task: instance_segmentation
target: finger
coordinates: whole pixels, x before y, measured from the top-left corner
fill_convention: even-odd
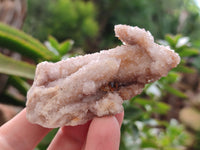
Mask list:
[[[85,150],[117,150],[119,149],[120,137],[120,128],[119,124],[117,120],[114,116],[106,116],[108,117],[97,118],[93,119],[93,120],[90,125],[88,132],[87,138],[85,146]]]
[[[44,128],[38,125],[33,124],[29,123],[27,119],[26,118],[26,111],[25,109],[22,111],[16,116],[11,120],[5,124],[0,128],[0,147],[3,149],[10,150],[14,148],[16,150],[23,150],[34,149],[35,147],[39,142],[51,129]]]
[[[49,150],[61,150],[65,149],[74,150],[80,150],[84,143],[87,135],[88,130],[90,123],[90,122],[87,123],[83,125],[73,126],[67,126],[63,127],[60,129],[51,143],[48,149]]]
[[[121,126],[123,121],[124,115],[124,111],[120,113],[115,115],[116,118],[121,128]]]

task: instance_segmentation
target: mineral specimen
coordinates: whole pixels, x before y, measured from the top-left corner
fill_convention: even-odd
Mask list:
[[[169,70],[177,66],[181,58],[174,51],[167,47],[156,44],[150,32],[144,30],[137,27],[133,27],[125,25],[115,25],[115,31],[116,35],[124,44],[109,50],[104,50],[97,53],[66,59],[56,63],[44,62],[38,64],[34,82],[27,95],[27,117],[30,122],[38,124],[45,127],[52,128],[68,125],[73,126],[86,123],[89,120],[97,116],[113,115],[122,112],[123,110],[122,104],[123,100],[127,100],[142,92],[143,87],[148,83],[154,82],[163,76],[166,76]]]

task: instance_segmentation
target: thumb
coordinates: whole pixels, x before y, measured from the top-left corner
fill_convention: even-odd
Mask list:
[[[98,118],[94,118],[91,123],[89,128],[85,146],[85,150],[119,150],[120,136],[120,125],[116,117],[112,116],[108,116],[106,117]]]

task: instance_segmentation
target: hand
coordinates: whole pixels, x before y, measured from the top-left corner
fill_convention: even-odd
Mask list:
[[[47,150],[118,150],[120,141],[120,127],[122,123],[123,119],[123,112],[114,116],[110,116],[99,118],[95,118],[91,121],[83,125],[75,126],[67,126],[60,128],[56,135],[50,144]],[[45,128],[38,125],[29,123],[26,118],[26,111],[25,109],[11,120],[5,124],[0,128],[0,149],[7,150],[33,150],[36,146],[51,129]]]

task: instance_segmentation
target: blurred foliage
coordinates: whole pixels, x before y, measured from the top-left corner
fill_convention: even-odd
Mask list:
[[[186,63],[187,64],[189,62],[188,59],[193,56],[198,56],[199,52],[199,50],[197,48],[191,47],[190,38],[188,37],[182,37],[180,34],[175,36],[170,35],[166,35],[165,38],[167,43],[165,44],[167,44],[178,53],[181,57],[182,58],[180,63],[177,68],[174,69],[174,70],[185,73],[194,73],[194,69],[190,67],[187,67]]]
[[[135,121],[134,119],[134,124],[131,126],[127,126],[126,121],[130,121],[130,117],[126,117],[124,121],[125,122],[122,127],[122,136],[121,140],[120,149],[125,150],[127,149],[136,150],[150,149],[155,150],[180,150],[186,148],[187,143],[186,142],[189,138],[189,134],[184,130],[186,129],[175,120],[173,118],[169,123],[165,121],[161,122],[158,121],[153,119],[146,119],[142,120],[141,118],[137,118],[141,120],[142,121]]]
[[[200,25],[199,10],[197,6],[195,5],[193,0],[167,0],[169,1],[161,0],[116,0],[89,0],[85,1],[81,0],[55,0],[51,1],[45,0],[42,2],[46,5],[41,5],[41,1],[37,0],[32,1],[28,0],[28,5],[29,7],[27,17],[24,26],[24,31],[43,41],[47,38],[48,35],[52,35],[61,42],[67,38],[72,38],[75,42],[75,47],[80,46],[87,52],[91,53],[101,49],[107,49],[120,42],[114,37],[113,28],[115,24],[128,24],[134,26],[138,26],[147,30],[149,30],[156,39],[163,39],[167,33],[176,34],[180,33],[185,36],[190,35],[191,39],[199,40]]]
[[[47,38],[48,35],[53,35],[58,41],[62,41],[68,38],[74,39],[77,45],[84,45],[87,40],[91,40],[97,35],[98,31],[98,25],[95,19],[96,15],[96,10],[94,5],[91,1],[86,2],[79,0],[55,0],[51,1],[47,0],[42,1],[42,5],[40,0],[28,0],[28,12],[24,27],[25,32],[29,33],[43,41]]]
[[[200,139],[200,131],[199,131],[195,133],[196,139],[195,138],[194,150],[199,150],[200,148],[200,141],[199,143]]]
[[[195,4],[193,0],[133,0],[102,0],[100,1],[96,0],[92,0],[96,3],[98,10],[98,18],[100,25],[100,33],[97,42],[103,49],[109,46],[109,47],[113,46],[113,41],[118,41],[114,38],[113,29],[114,24],[128,24],[134,26],[138,26],[147,30],[149,30],[156,39],[163,39],[167,33],[176,34],[181,33],[185,36],[189,35],[195,40],[199,39],[200,26],[199,9]]]
[[[37,40],[28,35],[21,31],[19,31],[13,28],[9,28],[9,27],[1,23],[0,26],[0,43],[1,47],[6,48],[7,48],[10,50],[15,51],[21,54],[22,55],[30,57],[35,60],[40,60],[38,59],[47,60],[57,61],[60,59],[51,52],[41,43]]]
[[[199,10],[192,0],[170,0],[166,1],[162,0],[120,0],[116,1],[112,0],[89,0],[85,1],[81,0],[55,0],[51,1],[45,0],[41,1],[37,0],[32,1],[28,0],[28,6],[29,6],[27,18],[24,27],[24,31],[32,35],[32,36],[20,31],[2,24],[0,24],[0,47],[9,49],[22,55],[22,60],[17,60],[0,53],[0,73],[8,75],[7,84],[0,93],[0,102],[12,105],[25,107],[26,94],[31,82],[34,77],[35,65],[40,62],[46,60],[55,62],[65,58],[77,55],[72,48],[74,42],[76,49],[78,46],[90,48],[86,52],[92,52],[98,49],[112,47],[120,42],[114,37],[113,28],[114,24],[127,24],[142,27],[150,31],[155,37],[155,39],[165,39],[157,42],[169,46],[177,52],[181,57],[181,62],[178,67],[169,72],[167,76],[154,83],[147,85],[141,95],[135,97],[124,103],[125,115],[124,121],[121,130],[121,139],[120,150],[145,150],[149,149],[154,150],[180,150],[188,148],[199,149],[199,131],[192,133],[195,138],[192,145],[187,146],[190,140],[190,135],[186,132],[186,128],[178,120],[178,118],[168,118],[168,114],[173,106],[165,101],[172,95],[174,101],[180,99],[184,101],[188,100],[188,96],[186,92],[179,89],[176,84],[181,82],[182,76],[186,74],[194,74],[198,68],[200,71],[200,45],[199,39],[200,25]],[[48,145],[58,130],[54,129],[41,142],[36,149],[41,150],[46,149]],[[21,96],[20,98],[9,91],[10,86],[14,87]],[[40,40],[31,37],[33,36]]]
[[[0,73],[10,75],[7,81],[7,85],[5,86],[3,91],[0,91],[0,102],[2,103],[14,105],[19,106],[25,106],[25,100],[26,94],[30,86],[28,83],[29,79],[33,80],[35,72],[36,64],[42,61],[48,60],[49,61],[58,61],[62,59],[67,53],[72,48],[73,42],[72,40],[66,40],[60,44],[53,36],[49,36],[49,41],[45,41],[45,45],[40,42],[36,39],[23,32],[8,26],[4,24],[0,23],[0,48],[7,48],[12,51],[20,53],[23,56],[34,62],[34,64],[27,63],[26,61],[16,60],[12,58],[0,53]],[[17,89],[19,93],[15,93],[14,96],[9,90],[10,85],[11,86]],[[15,95],[21,94],[20,99]]]
[[[122,128],[122,132],[121,145],[120,149],[123,150],[133,149],[138,150],[145,150],[146,148],[150,148],[154,150],[182,150],[186,149],[190,137],[187,133],[183,125],[179,124],[176,120],[172,119],[171,118],[170,123],[166,120],[161,119],[167,114],[171,108],[171,106],[163,101],[166,95],[170,94],[183,99],[187,99],[187,95],[183,92],[173,87],[173,84],[179,82],[181,73],[194,73],[195,68],[191,67],[188,63],[188,60],[194,56],[199,56],[199,50],[195,48],[191,45],[189,37],[184,37],[180,34],[175,36],[171,35],[166,35],[164,40],[159,40],[158,42],[164,45],[169,46],[173,49],[179,54],[181,58],[181,62],[178,66],[168,73],[167,77],[163,77],[159,80],[151,84],[147,85],[143,92],[140,96],[137,96],[132,99],[124,104],[125,112],[125,116]]]

